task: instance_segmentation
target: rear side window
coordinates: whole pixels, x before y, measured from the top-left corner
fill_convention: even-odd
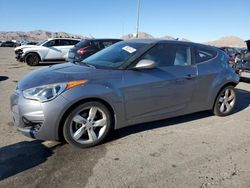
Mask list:
[[[77,40],[70,40],[70,45],[75,45],[80,41]]]
[[[68,40],[60,40],[60,44],[61,46],[65,46],[70,45],[70,41]]]
[[[196,52],[196,62],[199,63],[206,61],[207,61],[214,58],[215,56],[216,58],[217,52],[209,49],[202,48],[198,48]]]
[[[67,40],[63,39],[61,40],[60,41],[60,45],[63,46],[68,46],[77,44],[79,41],[75,40]]]

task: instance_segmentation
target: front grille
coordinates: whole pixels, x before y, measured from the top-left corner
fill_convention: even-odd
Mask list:
[[[15,52],[16,56],[18,54],[22,54],[23,52],[23,50],[19,49],[20,50],[16,50]]]

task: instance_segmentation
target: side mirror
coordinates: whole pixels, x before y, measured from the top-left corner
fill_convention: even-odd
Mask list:
[[[156,63],[152,60],[143,59],[141,60],[135,65],[134,69],[137,70],[149,69],[153,69],[156,68]]]

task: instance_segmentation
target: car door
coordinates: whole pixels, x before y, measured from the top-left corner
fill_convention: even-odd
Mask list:
[[[62,51],[60,47],[60,40],[58,39],[54,39],[49,41],[43,45],[45,49],[42,51],[47,52],[44,55],[44,60],[61,60],[63,59],[62,55]]]
[[[141,120],[145,120],[148,118],[154,117],[154,118],[163,116],[169,113],[177,113],[181,111],[184,111],[192,100],[193,91],[196,86],[197,69],[195,65],[192,64],[191,47],[183,45],[163,43],[155,46],[139,58],[137,61],[144,59],[154,60],[157,64],[157,67],[150,70],[141,70],[137,71],[133,70],[127,70],[124,74],[124,84],[123,88],[126,114],[127,121]]]

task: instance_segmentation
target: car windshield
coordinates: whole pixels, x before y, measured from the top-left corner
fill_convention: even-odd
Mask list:
[[[37,43],[36,45],[39,46],[48,40],[44,40],[42,41]]]
[[[124,42],[119,42],[106,48],[82,61],[84,63],[86,63],[95,66],[96,68],[105,69],[115,69],[119,68],[119,67],[133,56],[137,52],[143,49],[147,44],[143,43],[130,42],[122,41]]]

